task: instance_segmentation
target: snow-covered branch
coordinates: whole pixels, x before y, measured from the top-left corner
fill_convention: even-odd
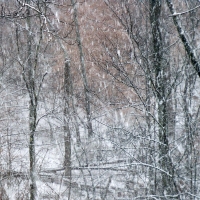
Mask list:
[[[199,8],[200,6],[200,5],[199,5],[195,7],[186,11],[178,13],[173,13],[175,14],[170,15],[170,17],[181,15],[191,12]]]
[[[173,18],[174,23],[175,27],[176,25],[177,31],[186,51],[188,56],[189,56],[191,63],[196,71],[199,77],[200,77],[200,63],[198,58],[196,54],[194,49],[188,40],[186,36],[186,34],[182,27],[180,22],[178,18],[178,16],[176,12],[173,4],[171,0],[166,0],[168,6]]]

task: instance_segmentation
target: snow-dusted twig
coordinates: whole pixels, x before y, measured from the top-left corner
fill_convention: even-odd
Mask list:
[[[22,2],[19,0],[16,1],[23,7],[28,7],[37,12],[41,14],[42,14],[39,10],[29,4]]]
[[[199,8],[200,6],[199,4],[198,6],[197,6],[193,8],[183,12],[177,13],[176,12],[171,15],[168,16],[171,17],[172,17],[185,14],[193,11]]]

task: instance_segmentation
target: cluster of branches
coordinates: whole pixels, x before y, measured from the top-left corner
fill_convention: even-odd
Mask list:
[[[99,195],[101,199],[121,198],[166,199],[199,199],[199,136],[199,100],[197,84],[200,76],[200,63],[198,55],[198,17],[200,5],[198,1],[182,2],[153,0],[145,1],[101,0],[98,4],[92,1],[85,2],[67,1],[12,0],[14,1],[1,1],[0,22],[3,28],[0,32],[1,47],[0,52],[0,92],[2,100],[0,147],[1,187],[0,195],[5,199],[9,199],[5,186],[5,180],[9,183],[9,187],[14,188],[11,181],[21,179],[23,183],[29,180],[28,193],[21,198],[35,200],[41,197],[38,179],[48,182],[60,183],[60,192],[63,185],[66,189],[62,193],[55,192],[58,199],[65,195],[69,199],[73,199],[77,195],[81,196],[84,189],[87,199],[94,198]],[[49,167],[48,162],[56,163],[57,156],[52,159],[49,151],[53,152],[56,148],[60,150],[62,157],[57,168]],[[24,164],[20,169],[19,164],[24,158],[30,165]],[[117,181],[123,184],[121,188],[116,186]],[[29,153],[23,158],[22,153],[28,150]],[[176,13],[178,6],[183,10]],[[53,187],[48,183],[49,188],[54,191]],[[77,194],[76,190],[82,191]]]

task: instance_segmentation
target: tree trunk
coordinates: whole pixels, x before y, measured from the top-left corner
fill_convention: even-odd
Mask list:
[[[71,90],[71,86],[70,65],[70,61],[68,57],[67,56],[65,60],[64,75],[64,136],[65,152],[64,163],[65,171],[65,175],[69,180],[69,186],[68,195],[68,199],[70,199],[71,193],[71,177],[72,173],[71,168],[71,138],[70,121],[70,104]]]
[[[163,42],[160,24],[161,4],[161,0],[150,0],[150,19],[152,31],[153,58],[153,66],[155,70],[155,90],[157,98],[158,114],[158,119],[159,143],[160,141],[159,148],[159,160],[160,168],[166,172],[161,174],[162,185],[161,188],[161,193],[165,199],[171,196],[171,198],[177,198],[178,191],[177,193],[176,185],[174,179],[174,169],[172,161],[169,155],[168,129],[167,99],[167,94],[168,92],[166,88],[166,79],[165,68],[168,67],[163,61]],[[167,197],[165,198],[165,196],[169,196]]]
[[[37,195],[36,178],[35,156],[35,132],[36,128],[37,112],[37,99],[35,91],[34,75],[34,71],[32,61],[32,43],[31,28],[31,24],[30,9],[31,8],[27,7],[27,20],[28,30],[27,35],[28,33],[27,40],[27,44],[28,72],[28,77],[26,81],[30,99],[29,106],[29,129],[30,133],[29,144],[29,149],[30,169],[30,200],[35,200]],[[27,0],[27,3],[29,3],[29,0]]]
[[[80,33],[80,28],[79,28],[77,12],[76,3],[75,4],[74,0],[71,0],[72,6],[73,6],[74,14],[74,18],[76,33],[76,38],[79,50],[80,60],[81,67],[81,71],[83,82],[84,87],[85,101],[86,113],[87,121],[87,125],[88,135],[90,138],[93,134],[93,131],[91,119],[91,111],[90,104],[89,91],[87,79],[85,66],[84,55],[82,45]]]
[[[36,108],[37,106],[37,102],[35,106],[34,103],[33,99],[30,100],[29,109],[29,125],[30,135],[29,148],[30,166],[30,180],[31,178],[30,185],[30,200],[35,200],[37,195],[36,178],[36,174],[35,157],[35,134],[37,113]]]
[[[64,75],[64,95],[65,107],[66,109],[66,105],[72,108],[72,114],[68,109],[68,116],[72,121],[72,119],[71,115],[73,114],[74,125],[75,129],[76,135],[77,144],[80,145],[81,141],[80,136],[79,126],[77,116],[77,114],[74,101],[75,101],[73,89],[73,83],[71,75],[71,67],[70,58],[67,51],[60,40],[58,38],[58,41],[63,52],[65,57]],[[66,112],[67,115],[67,109],[64,113]]]
[[[64,133],[65,151],[65,157],[64,161],[65,171],[65,176],[67,176],[70,180],[71,178],[71,135],[69,123],[70,114],[69,107],[70,91],[71,90],[70,85],[70,61],[67,57],[65,61],[64,76]]]

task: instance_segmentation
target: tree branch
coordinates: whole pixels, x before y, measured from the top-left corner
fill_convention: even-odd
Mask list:
[[[191,12],[200,7],[200,5],[197,6],[189,10],[179,13],[175,13],[171,15],[168,15],[171,17],[185,14],[189,12]]]
[[[179,20],[177,16],[178,16],[175,11],[173,4],[171,0],[166,0],[168,6],[173,18],[174,23],[175,27],[176,25],[177,31],[182,42],[184,46],[186,52],[190,59],[191,63],[193,66],[199,77],[200,77],[200,64],[198,59],[195,53],[194,49],[190,44],[182,27],[180,24]]]

